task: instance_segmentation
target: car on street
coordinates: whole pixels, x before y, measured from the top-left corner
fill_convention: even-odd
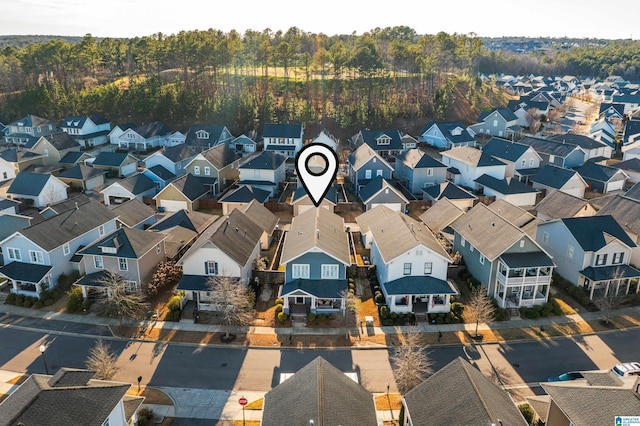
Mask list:
[[[636,376],[640,376],[640,362],[628,362],[626,363],[621,363],[614,366],[611,370],[613,374],[619,377]]]
[[[548,378],[548,382],[570,381],[574,380],[583,379],[584,379],[584,377],[581,372],[575,371],[569,371],[571,372],[566,372],[561,374],[557,376],[550,377]]]

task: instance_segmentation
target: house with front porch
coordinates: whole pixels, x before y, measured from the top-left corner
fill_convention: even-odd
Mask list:
[[[124,280],[129,291],[138,292],[146,290],[145,283],[160,262],[166,260],[164,241],[167,237],[165,234],[150,232],[128,227],[121,227],[108,234],[78,251],[77,255],[81,255],[86,275],[73,284],[82,288],[83,297],[88,298],[90,291],[105,291],[105,271],[118,275],[120,279]]]
[[[58,132],[59,130],[57,124],[53,121],[33,115],[28,115],[7,125],[5,129],[5,139],[6,143],[19,146],[23,146],[34,138],[36,138]]]
[[[215,306],[211,304],[212,297],[211,283],[217,277],[231,277],[246,285],[250,284],[252,270],[255,259],[260,255],[260,246],[263,230],[240,210],[236,209],[229,214],[220,217],[207,228],[184,254],[177,263],[183,266],[183,275],[176,290],[184,290],[186,301],[195,301],[197,310],[214,310]]]
[[[307,313],[327,314],[344,312],[345,307],[341,292],[347,291],[346,269],[350,264],[350,257],[348,237],[345,231],[343,218],[323,208],[312,208],[294,217],[289,231],[286,235],[280,263],[285,266],[285,280],[279,295],[284,301],[283,311],[288,314],[301,316],[306,320]]]
[[[501,308],[517,308],[547,303],[550,288],[552,273],[555,266],[551,257],[533,238],[499,214],[483,204],[480,203],[464,215],[459,217],[451,226],[454,232],[453,250],[461,254],[470,274],[485,287],[489,296],[495,299]]]
[[[116,229],[116,214],[98,202],[94,200],[68,207],[65,209],[51,210],[52,216],[24,229],[17,231],[0,242],[0,248],[3,254],[5,264],[0,270],[0,275],[8,278],[12,287],[10,292],[39,297],[41,290],[46,287],[50,289],[56,286],[60,274],[70,274],[74,269],[71,261],[79,247],[89,245],[99,238]]]
[[[366,145],[384,158],[392,157],[406,150],[406,142],[403,141],[405,134],[397,129],[391,129],[387,130],[362,130],[352,137],[352,144],[357,147],[360,147]]]
[[[264,150],[273,152],[284,156],[288,158],[295,158],[296,154],[302,149],[303,143],[303,128],[302,124],[297,124],[293,123],[287,124],[281,124],[267,123],[264,127],[262,136]]]
[[[118,136],[111,135],[111,144],[115,141],[119,149],[143,151],[153,148],[166,146],[167,147],[178,145],[184,143],[186,137],[179,132],[172,132],[167,126],[160,122],[156,121],[148,124],[129,128],[125,130]]]
[[[225,144],[220,144],[198,154],[189,161],[185,167],[186,174],[187,173],[213,183],[213,194],[218,194],[239,179],[239,164],[241,157],[237,154]]]
[[[617,295],[634,294],[639,292],[638,278],[640,280],[640,271],[629,265],[633,250],[638,246],[612,215],[600,215],[589,217],[567,218],[539,224],[535,240],[553,256],[557,263],[557,272],[574,285],[584,288],[592,301],[608,296],[613,292]]]
[[[376,273],[387,304],[391,312],[404,313],[412,313],[424,317],[429,313],[450,312],[450,296],[459,293],[447,278],[448,264],[452,262],[451,258],[426,225],[402,214],[397,214],[389,217],[380,217],[378,223],[369,226],[372,235],[371,256],[371,263],[376,266]]]
[[[348,158],[349,170],[349,179],[353,188],[356,193],[374,178],[380,176],[386,179],[391,179],[394,167],[388,163],[385,159],[374,150],[367,145],[363,144],[350,154]]]
[[[261,189],[269,192],[271,197],[276,196],[279,192],[279,183],[285,181],[285,169],[286,157],[270,151],[263,151],[253,155],[240,164],[238,168],[240,185],[250,185],[251,187]]]

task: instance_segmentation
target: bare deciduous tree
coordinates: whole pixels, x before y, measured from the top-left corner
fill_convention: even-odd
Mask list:
[[[352,317],[357,318],[357,314],[359,307],[358,299],[355,294],[347,289],[345,289],[339,293],[345,306],[344,315],[345,315],[346,331],[346,337],[348,340],[350,331],[351,319]]]
[[[145,303],[143,295],[136,291],[131,289],[129,283],[121,276],[106,270],[105,273],[98,279],[98,283],[105,289],[102,293],[98,301],[98,309],[106,315],[118,317],[122,328],[124,318],[141,318],[148,309],[148,304]]]
[[[433,373],[433,363],[426,352],[427,346],[423,344],[421,334],[413,331],[406,334],[398,334],[402,344],[394,351],[390,357],[391,364],[398,388],[401,393],[405,394],[418,385],[430,375]]]
[[[251,324],[253,320],[253,308],[255,297],[254,293],[249,287],[244,285],[236,278],[222,275],[213,277],[209,280],[208,285],[212,292],[212,298],[211,302],[215,307],[216,311],[222,316],[222,322],[226,325],[225,338],[229,338],[230,334],[229,329],[232,325],[241,326],[245,326]]]
[[[529,108],[526,112],[526,120],[528,125],[528,129],[531,134],[535,134],[540,126],[541,120],[541,114],[537,108]]]
[[[613,310],[617,309],[622,302],[623,296],[619,294],[619,284],[615,285],[612,283],[619,281],[624,275],[622,270],[618,267],[614,273],[608,287],[608,292],[598,302],[599,307],[603,314],[603,318],[602,320],[605,325],[609,325]]]
[[[101,340],[98,340],[95,345],[90,351],[85,364],[87,368],[96,372],[94,378],[102,380],[111,380],[119,369],[117,366],[117,361],[118,357],[115,353],[110,351],[110,347]]]
[[[495,313],[495,308],[493,304],[492,299],[488,296],[484,287],[481,285],[473,289],[468,303],[465,308],[465,314],[470,319],[476,323],[475,332],[475,336],[478,337],[478,327],[479,323],[493,321]]]

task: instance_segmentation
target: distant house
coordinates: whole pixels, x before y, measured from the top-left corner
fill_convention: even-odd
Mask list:
[[[401,191],[393,186],[389,181],[381,177],[377,177],[373,179],[359,191],[359,196],[365,207],[365,212],[379,205],[383,205],[394,211],[405,212],[408,205],[409,201]]]
[[[285,268],[285,279],[279,295],[284,301],[284,312],[305,321],[308,313],[321,314],[342,313],[345,308],[341,292],[347,290],[346,268],[351,264],[348,237],[345,231],[343,218],[323,208],[314,208],[306,211],[293,218],[290,230],[286,235],[280,262]]]
[[[535,189],[530,186],[525,184],[514,178],[497,179],[488,175],[482,175],[474,181],[481,186],[481,190],[485,196],[495,196],[497,200],[504,200],[516,206],[532,206],[536,204],[537,193],[541,192]]]
[[[40,154],[18,147],[19,148],[8,148],[0,151],[0,159],[12,167],[14,176],[32,166],[40,166],[44,164],[44,156]],[[6,165],[2,167],[3,173],[3,181],[4,179],[4,172],[8,172],[8,168]]]
[[[184,144],[192,148],[196,152],[200,152],[205,151],[217,145],[230,142],[234,137],[225,125],[192,125],[186,133]],[[229,146],[233,149],[237,148]]]
[[[268,123],[264,125],[263,134],[263,146],[265,151],[271,151],[289,158],[294,158],[303,145],[303,128],[301,124],[276,124]]]
[[[607,117],[603,117],[590,124],[589,133],[589,137],[604,143],[608,145],[613,148],[616,142],[615,133],[616,135],[616,127]]]
[[[356,193],[373,178],[380,176],[386,179],[391,179],[392,173],[394,169],[382,156],[365,144],[363,144],[350,154],[348,158],[349,168],[349,179]]]
[[[613,164],[612,166],[624,172],[628,176],[627,180],[631,183],[635,184],[640,182],[640,158],[635,157],[624,161]]]
[[[455,221],[451,226],[454,231],[453,249],[462,255],[468,270],[486,289],[489,296],[495,299],[501,308],[517,308],[543,304],[548,301],[552,273],[555,265],[551,258],[536,241],[521,229],[507,220],[498,213],[479,202],[475,207]]]
[[[460,356],[436,372],[406,394],[402,399],[405,418],[404,426],[433,424],[434,425],[443,425],[451,423],[452,410],[455,411],[456,424],[473,425],[518,425],[523,426],[528,424],[508,392],[497,385],[479,370]]]
[[[119,139],[124,132],[129,129],[135,128],[138,126],[134,123],[130,122],[129,123],[125,123],[114,126],[112,130],[108,133],[107,138],[110,144],[119,145],[120,140]]]
[[[21,172],[15,178],[7,190],[7,195],[11,198],[21,200],[33,200],[33,206],[40,208],[67,199],[67,187],[69,186],[53,175],[49,175],[25,172]]]
[[[212,193],[212,186],[205,183],[199,178],[189,173],[171,182],[153,197],[156,202],[157,207],[162,210],[169,211],[187,210],[191,211],[199,209],[199,200],[206,195]]]
[[[557,264],[557,272],[572,284],[583,288],[588,291],[591,300],[599,299],[613,292],[617,295],[623,294],[637,293],[640,287],[637,280],[640,276],[640,272],[629,265],[633,250],[637,247],[635,243],[616,220],[610,215],[559,219],[539,224],[536,239],[554,258]]]
[[[448,172],[451,176],[454,184],[474,189],[479,189],[480,185],[475,182],[477,178],[485,174],[498,179],[504,179],[506,174],[507,164],[500,160],[475,148],[469,147],[462,147],[442,152],[442,162],[449,168]]]
[[[79,151],[69,151],[60,159],[58,163],[65,168],[73,167],[79,164],[85,164],[90,163],[89,159],[90,160],[94,158],[93,156],[85,152]]]
[[[169,147],[184,143],[186,137],[178,132],[172,132],[167,126],[160,122],[156,121],[145,125],[129,128],[125,130],[117,137],[113,132],[111,135],[111,144],[115,141],[119,149],[143,151],[153,148],[165,146]]]
[[[121,426],[137,424],[138,418],[137,413],[145,398],[127,394],[132,384],[112,381],[93,379],[96,371],[61,368],[53,375],[32,374],[12,393],[0,404],[0,410],[3,414],[1,425],[74,424]]]
[[[262,204],[268,201],[270,197],[270,193],[269,192],[251,185],[242,184],[237,187],[239,188],[231,189],[224,194],[218,201],[222,206],[222,215],[230,213],[233,209],[240,208],[240,209],[255,201]]]
[[[138,162],[137,158],[130,154],[125,153],[107,152],[100,152],[92,163],[93,167],[107,170],[109,173],[108,177],[125,177],[134,174],[137,170]]]
[[[155,166],[161,166],[175,175],[180,176],[186,173],[185,166],[198,154],[192,147],[182,144],[160,150],[153,153],[144,159],[144,164],[149,170]]]
[[[162,165],[157,165],[149,168],[145,168],[141,173],[148,177],[150,179],[155,182],[158,191],[164,189],[169,183],[177,178],[175,174],[166,169]]]
[[[352,138],[352,142],[357,148],[365,144],[383,158],[391,157],[400,153],[406,149],[403,143],[403,133],[395,129],[389,130],[362,130],[354,136]]]
[[[80,145],[76,140],[66,133],[56,133],[38,138],[33,145],[27,145],[28,150],[43,156],[43,165],[58,165],[59,161],[69,152],[80,152]]]
[[[234,150],[236,154],[243,156],[252,154],[257,151],[257,143],[253,140],[244,134],[227,142],[229,148]]]
[[[291,198],[290,204],[293,206],[293,216],[296,216],[308,210],[316,208],[315,204],[314,204],[304,188],[305,187],[299,186],[295,191]],[[324,208],[333,213],[334,209],[338,202],[338,197],[337,190],[332,186],[328,191],[324,198],[319,205],[320,208]]]
[[[212,185],[214,194],[221,192],[234,182],[239,179],[239,162],[241,157],[237,154],[225,144],[220,144],[198,154],[189,161],[185,167],[186,172],[196,177],[201,177]]]
[[[612,147],[602,142],[589,137],[585,135],[582,135],[571,133],[554,135],[548,139],[555,141],[579,146],[585,153],[585,161],[593,159],[608,159],[612,157],[613,153]]]
[[[547,164],[568,168],[577,167],[585,163],[587,159],[585,151],[577,145],[570,144],[551,140],[527,136],[519,140],[518,143],[531,146],[541,158],[541,167]]]
[[[410,149],[396,156],[394,175],[400,181],[414,194],[420,194],[423,188],[434,185],[440,184],[446,180],[446,175],[447,167],[446,165],[430,156],[420,149]]]
[[[239,184],[246,185],[266,191],[273,197],[279,193],[278,185],[285,180],[285,167],[286,157],[270,151],[263,151],[250,157],[238,166],[239,178]]]
[[[136,174],[117,181],[100,191],[103,197],[103,201],[106,207],[112,204],[121,204],[131,199],[136,198],[141,201],[146,197],[153,197],[156,193],[156,183],[143,173],[136,173]]]
[[[429,313],[450,312],[450,296],[458,292],[447,280],[447,271],[451,258],[426,226],[403,214],[399,214],[380,219],[369,227],[372,235],[371,263],[376,266],[376,273],[388,306],[392,312],[411,313],[424,317]]]
[[[59,129],[68,134],[73,138],[84,148],[89,148],[107,143],[108,141],[107,136],[111,130],[111,123],[103,116],[99,114],[85,116],[66,116]]]
[[[626,182],[629,177],[624,171],[618,168],[609,166],[602,165],[591,162],[588,162],[583,165],[575,169],[590,187],[594,192],[607,193],[624,190]]]
[[[28,115],[7,125],[5,129],[5,141],[9,144],[20,146],[24,145],[32,139],[58,132],[58,125],[53,121],[33,115]]]
[[[509,108],[494,108],[490,111],[481,113],[476,124],[467,127],[468,132],[473,136],[477,134],[510,138],[514,138],[520,132],[518,124],[517,126],[518,118]]]
[[[532,180],[533,188],[539,190],[543,190],[547,193],[553,190],[558,190],[579,198],[583,198],[588,185],[582,177],[574,170],[547,164],[536,174]]]
[[[475,147],[476,141],[461,122],[437,122],[433,121],[426,124],[420,132],[418,136],[418,141],[422,143],[426,143],[437,148],[450,149],[461,146],[470,146]]]
[[[540,123],[540,118],[542,115],[546,116],[549,112],[550,102],[542,101],[537,101],[522,99],[516,100],[510,100],[507,105],[507,108],[514,112],[518,119],[516,124],[526,129],[530,130],[533,125]]]
[[[439,185],[428,187],[423,190],[423,199],[428,200],[437,201],[446,198],[457,207],[461,210],[465,211],[473,207],[478,197],[466,190],[451,182],[447,181]]]
[[[587,201],[583,199],[558,190],[551,190],[535,207],[537,217],[545,221],[556,219],[587,216],[592,216],[596,214],[596,209]]]
[[[505,176],[507,178],[513,177],[527,184],[530,180],[539,170],[541,158],[531,146],[493,137],[481,148],[483,153],[498,159],[507,165]]]
[[[102,188],[105,183],[106,170],[95,168],[81,164],[76,165],[76,166],[65,169],[57,175],[58,179],[70,186],[69,187],[78,189],[82,191],[90,191]]]
[[[155,210],[135,197],[123,203],[111,205],[110,209],[118,215],[117,222],[118,227],[125,227],[139,229],[143,230],[155,223],[156,223]]]
[[[83,297],[87,298],[92,291],[106,291],[105,284],[105,271],[116,275],[125,282],[129,291],[136,292],[146,291],[145,284],[159,263],[166,259],[164,240],[168,237],[163,234],[148,232],[138,229],[126,227],[121,227],[108,234],[78,251],[83,257],[85,275],[73,284],[82,288]]]
[[[310,143],[321,143],[330,147],[333,151],[337,152],[338,144],[339,146],[339,141],[332,135],[325,130],[322,130],[315,138],[310,141]]]

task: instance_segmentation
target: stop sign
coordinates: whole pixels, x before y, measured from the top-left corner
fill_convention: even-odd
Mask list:
[[[245,397],[241,397],[238,401],[240,405],[244,407],[246,404],[247,406],[248,401]]]

